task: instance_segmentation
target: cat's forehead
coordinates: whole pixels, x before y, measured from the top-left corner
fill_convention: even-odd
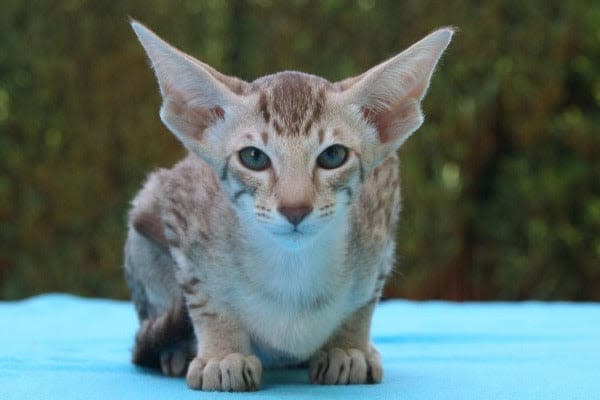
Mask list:
[[[261,77],[252,82],[252,85],[255,90],[284,90],[287,88],[292,88],[296,89],[301,88],[319,88],[327,86],[332,86],[331,82],[321,77],[298,71],[283,71]]]
[[[252,83],[253,90],[259,93],[258,111],[266,124],[272,126],[275,133],[282,136],[307,136],[311,130],[321,119],[327,98],[327,91],[333,89],[333,85],[324,78],[304,73],[292,71],[286,71],[263,77],[258,79]]]

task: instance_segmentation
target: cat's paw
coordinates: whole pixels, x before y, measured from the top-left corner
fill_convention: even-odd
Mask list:
[[[253,391],[258,390],[261,381],[262,371],[262,366],[260,360],[256,357],[252,355],[248,356],[238,353],[233,353],[221,359],[214,358],[206,360],[201,358],[196,358],[190,363],[187,374],[187,383],[190,388],[208,391]]]
[[[186,349],[180,348],[175,348],[177,349],[163,350],[160,353],[160,362],[162,373],[167,376],[179,377],[184,376],[191,357],[194,357]]]
[[[309,375],[311,383],[322,384],[351,384],[380,383],[383,375],[380,353],[371,345],[367,353],[357,349],[348,349],[332,348],[325,351],[319,351],[311,360],[309,364]]]

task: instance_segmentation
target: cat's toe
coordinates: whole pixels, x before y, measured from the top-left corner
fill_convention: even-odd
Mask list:
[[[378,350],[374,346],[370,345],[369,351],[366,358],[367,366],[368,367],[367,374],[367,383],[381,383],[383,376],[383,370],[382,365],[381,356]]]
[[[179,377],[184,375],[187,367],[188,361],[188,355],[186,351],[178,349],[173,350],[164,350],[160,352],[160,362],[162,373],[167,376],[172,376]]]
[[[368,354],[358,349],[348,349],[332,348],[325,351],[319,351],[312,359],[309,366],[309,378],[312,383],[321,384],[353,384],[376,383],[381,382],[382,374],[381,360],[378,351],[372,347],[370,347]]]
[[[348,383],[353,384],[361,384],[367,382],[368,369],[367,362],[365,358],[365,354],[361,351],[356,349],[351,349],[347,351],[350,358],[350,364],[351,366],[349,375],[349,379]]]
[[[262,367],[260,362],[256,356],[247,356],[238,353],[231,354],[223,359],[220,363],[220,368],[222,379],[221,390],[226,391],[253,391],[259,388],[262,372]]]
[[[259,359],[254,356],[248,356],[238,353],[233,353],[221,359],[213,358],[206,361],[200,358],[194,359],[190,365],[187,376],[187,381],[190,388],[208,391],[253,391],[259,389],[262,373],[262,366]]]
[[[358,375],[355,366],[351,364],[352,360],[348,351],[338,348],[333,348],[326,351],[320,351],[314,356],[309,365],[309,376],[312,383],[323,384],[348,384],[351,376]],[[366,367],[365,369],[365,377],[366,375]]]
[[[205,360],[200,358],[196,357],[191,362],[188,368],[186,378],[188,386],[192,389],[198,390],[202,389],[204,371],[206,364]]]

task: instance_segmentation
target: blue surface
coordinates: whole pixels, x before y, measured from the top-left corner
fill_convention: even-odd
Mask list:
[[[94,299],[84,299],[67,295],[45,295],[18,302],[0,302],[0,399],[195,399],[274,398],[439,399],[600,399],[600,304],[536,303],[520,303],[457,304],[437,302],[420,303],[400,301],[381,303],[374,318],[373,337],[384,358],[384,380],[383,384],[339,387],[309,385],[305,370],[271,370],[265,372],[262,391],[248,394],[201,393],[189,390],[183,378],[167,378],[129,364],[130,350],[137,322],[131,303]]]

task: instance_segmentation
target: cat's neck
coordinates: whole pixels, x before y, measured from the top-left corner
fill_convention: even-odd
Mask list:
[[[308,242],[299,246],[291,246],[287,243],[279,242],[270,235],[251,234],[248,241],[249,247],[255,261],[251,279],[276,300],[280,297],[282,301],[295,302],[299,306],[310,306],[314,303],[325,301],[328,294],[336,291],[332,286],[344,284],[344,272],[347,264],[349,224],[348,216],[340,216],[336,222],[331,224]]]

